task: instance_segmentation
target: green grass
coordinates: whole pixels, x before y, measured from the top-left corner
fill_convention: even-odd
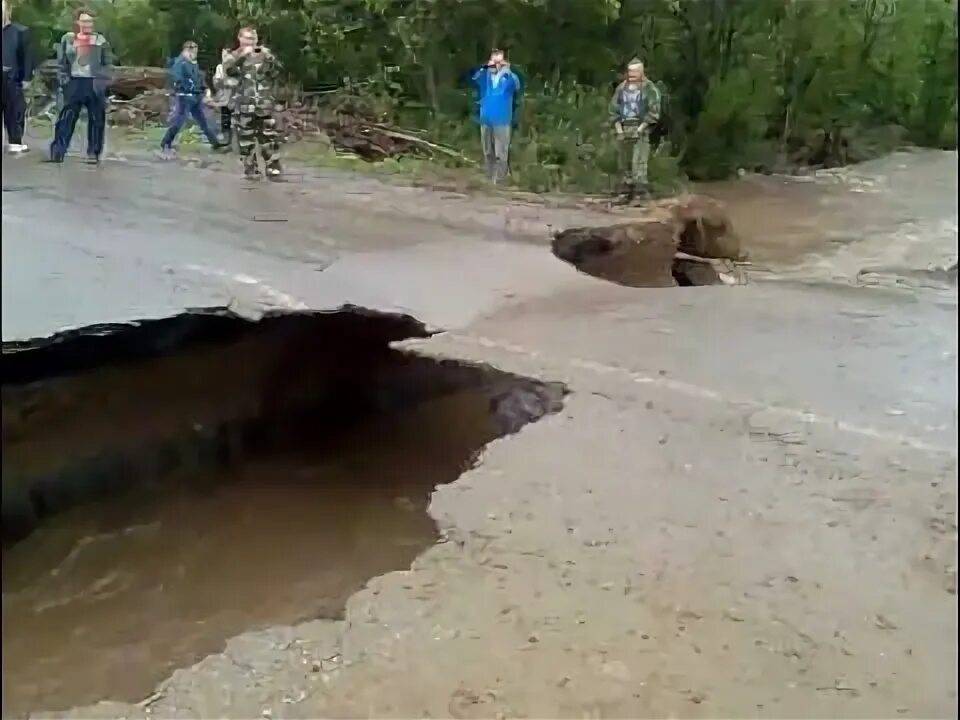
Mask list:
[[[511,176],[497,191],[520,191],[541,194],[603,194],[611,192],[617,183],[616,155],[617,147],[606,121],[606,109],[598,96],[574,89],[562,97],[535,96],[524,105],[519,131],[515,133],[511,150]],[[436,121],[421,111],[396,112],[394,120],[399,127],[425,127],[425,137],[451,148],[462,156],[462,161],[442,154],[426,157],[408,154],[373,163],[337,150],[324,138],[310,137],[288,144],[282,153],[291,163],[372,174],[399,182],[468,191],[491,189],[481,170],[479,131],[475,123],[467,118],[443,117]],[[652,152],[650,163],[651,184],[655,192],[666,195],[674,193],[686,186],[674,149],[666,142]],[[143,128],[115,126],[108,129],[108,147],[123,152],[157,150],[166,128],[162,125],[149,125]],[[177,135],[176,148],[181,156],[207,152],[207,145],[197,126],[189,124]],[[47,118],[33,118],[29,124],[34,134],[49,139],[53,131]],[[82,120],[76,131],[74,143],[85,136]]]

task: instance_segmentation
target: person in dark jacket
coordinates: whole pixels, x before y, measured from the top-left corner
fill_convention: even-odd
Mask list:
[[[24,89],[28,87],[32,78],[33,68],[29,46],[29,36],[27,28],[11,21],[11,14],[7,0],[2,1],[2,110],[3,126],[7,138],[6,149],[13,153],[23,153],[29,148],[22,142],[25,124],[25,112]]]
[[[166,156],[172,154],[172,144],[188,118],[192,117],[213,148],[219,150],[223,145],[208,124],[204,109],[206,100],[204,78],[197,63],[198,44],[189,40],[183,46],[182,52],[171,68],[171,78],[176,105],[167,130],[161,142],[161,152]]]
[[[63,92],[63,104],[57,119],[53,141],[50,148],[50,162],[62,163],[71,142],[81,109],[86,108],[88,116],[87,141],[87,156],[90,161],[99,162],[104,146],[106,121],[107,91],[110,82],[113,65],[113,52],[105,36],[95,30],[95,22],[93,14],[85,9],[77,13],[77,30],[65,34],[59,43],[57,56],[60,85]]]

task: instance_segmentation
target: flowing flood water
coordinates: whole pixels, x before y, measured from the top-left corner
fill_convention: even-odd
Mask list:
[[[437,530],[425,510],[434,486],[450,482],[469,466],[484,441],[493,435],[482,397],[470,392],[434,401],[404,416],[378,422],[332,440],[307,436],[301,449],[228,471],[197,475],[162,492],[144,493],[81,508],[60,517],[3,555],[3,582],[5,715],[40,708],[66,708],[108,698],[139,700],[172,671],[222,649],[225,640],[249,629],[339,616],[348,597],[376,575],[409,566],[415,557],[438,539]]]
[[[547,412],[544,407],[532,408],[518,380],[454,386],[340,428],[306,422],[281,447],[223,466],[183,469],[117,497],[81,505],[51,517],[27,537],[3,550],[3,716],[19,716],[38,709],[63,709],[107,699],[137,701],[173,671],[222,648],[226,639],[251,629],[340,616],[347,598],[374,576],[406,567],[440,537],[427,508],[433,488],[452,481],[473,464],[486,443]],[[818,281],[863,281],[871,275],[898,285],[934,285],[955,295],[956,272],[937,271],[955,261],[957,250],[957,153],[918,152],[899,154],[852,169],[824,172],[805,179],[760,177],[705,188],[727,204],[760,276],[766,268],[776,268],[772,276]],[[524,416],[504,427],[495,410],[497,396]],[[4,474],[9,443],[4,435]]]
[[[936,281],[936,269],[947,267],[957,259],[957,222],[958,161],[956,152],[920,150],[900,153],[849,168],[821,171],[805,177],[751,176],[740,181],[708,185],[703,190],[727,204],[734,224],[757,265],[790,270],[792,274],[810,279],[851,281],[866,275],[882,275],[895,284],[899,281],[909,284],[931,271]]]
[[[247,630],[341,616],[347,598],[375,576],[409,567],[414,558],[440,538],[427,509],[431,492],[472,467],[486,443],[560,408],[561,389],[487,369],[359,346],[324,325],[304,325],[291,342],[286,330],[134,362],[4,388],[4,477],[72,478],[78,488],[90,474],[75,456],[90,454],[108,475],[112,457],[122,457],[129,487],[100,501],[78,498],[60,512],[50,511],[63,487],[31,492],[34,507],[45,504],[47,516],[24,540],[5,544],[3,559],[3,716],[20,716],[39,709],[64,709],[109,698],[138,701],[175,669],[222,650],[226,640]],[[242,402],[260,377],[268,378],[270,399],[279,409],[263,421],[238,427],[218,419],[238,416],[221,393],[226,390]],[[184,429],[180,417],[197,418],[195,426],[221,424],[214,453]],[[69,418],[60,432],[44,433],[51,413]],[[295,409],[282,405],[284,388],[294,387]],[[236,448],[228,460],[223,445]],[[338,346],[331,357],[323,347]],[[274,362],[274,347],[284,358]]]

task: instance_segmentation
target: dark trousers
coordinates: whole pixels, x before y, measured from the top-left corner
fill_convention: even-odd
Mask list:
[[[188,118],[192,117],[211,145],[218,145],[218,139],[208,124],[204,110],[204,106],[201,97],[190,95],[176,95],[176,106],[168,128],[161,142],[161,147],[167,149],[171,147],[174,140]]]
[[[100,88],[100,82],[90,78],[71,78],[63,89],[63,103],[55,127],[54,138],[50,150],[51,159],[62,160],[67,153],[81,110],[86,107],[88,116],[87,139],[87,155],[92,158],[99,158],[103,150],[105,135],[106,113],[106,103],[105,88]]]
[[[221,132],[226,142],[230,143],[232,139],[232,121],[233,113],[231,108],[225,106],[221,108],[220,115],[220,120]]]
[[[18,145],[22,144],[25,121],[25,105],[22,84],[15,79],[12,73],[4,71],[2,79],[2,117],[9,144]]]

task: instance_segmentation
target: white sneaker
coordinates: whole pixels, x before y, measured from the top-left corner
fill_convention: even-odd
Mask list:
[[[27,145],[23,144],[11,144],[7,146],[7,151],[11,154],[21,154],[26,152],[30,149]]]

